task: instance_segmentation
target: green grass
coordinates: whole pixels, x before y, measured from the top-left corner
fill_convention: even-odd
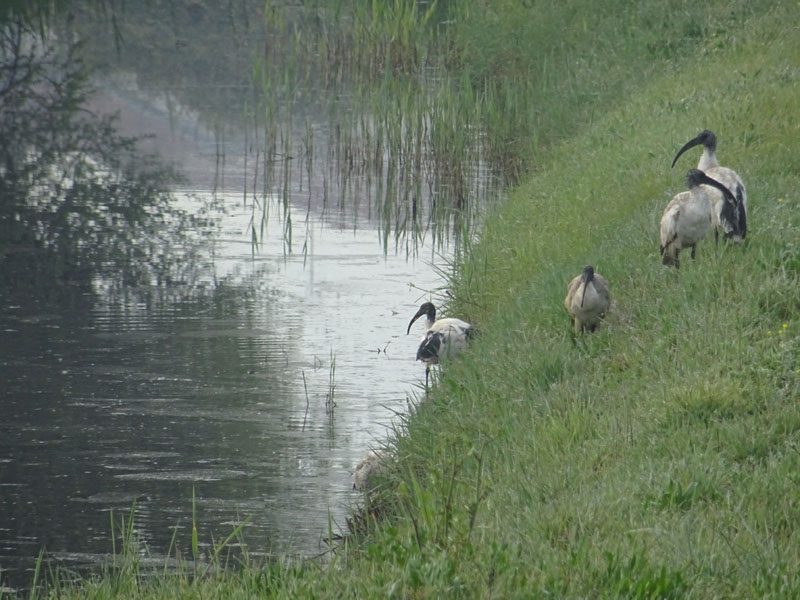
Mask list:
[[[237,598],[356,597],[569,597],[696,598],[797,597],[800,593],[800,233],[800,40],[796,30],[800,9],[796,2],[669,3],[669,16],[657,1],[637,3],[635,17],[612,23],[611,10],[594,3],[562,3],[571,28],[544,9],[552,24],[537,24],[559,68],[551,77],[570,81],[568,93],[591,94],[590,82],[626,82],[615,89],[603,87],[597,103],[578,101],[570,124],[544,124],[550,140],[522,161],[536,167],[488,219],[478,241],[459,259],[451,285],[456,298],[449,312],[477,323],[483,333],[468,353],[449,364],[426,401],[397,429],[386,518],[342,546],[328,563],[287,559],[217,572],[195,581],[185,576],[106,578],[73,589],[55,588],[61,597]],[[658,253],[658,219],[700,151],[672,171],[669,166],[676,149],[705,127],[718,133],[718,158],[741,173],[748,188],[751,230],[743,246],[703,242],[695,262],[686,259],[680,273],[661,266]],[[487,74],[503,63],[517,77],[543,60],[518,37],[521,14],[496,12],[482,30],[477,14],[459,30],[483,47],[485,55],[462,44],[457,60]],[[562,303],[568,281],[590,262],[610,281],[614,305],[598,334],[574,340]],[[602,28],[587,66],[571,66],[581,55],[556,49],[579,41],[584,23]],[[542,115],[558,118],[561,99],[556,90],[540,97]],[[617,59],[638,49],[644,56],[631,73]],[[524,53],[508,65],[502,57]],[[538,127],[534,118],[521,132]]]

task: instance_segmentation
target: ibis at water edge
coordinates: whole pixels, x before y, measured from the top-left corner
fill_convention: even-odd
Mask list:
[[[439,363],[441,359],[451,357],[461,350],[467,347],[468,341],[475,332],[474,328],[468,323],[460,319],[448,317],[436,320],[436,308],[431,302],[424,302],[408,324],[407,335],[415,321],[424,315],[426,317],[425,332],[416,354],[416,360],[421,360],[426,366],[426,388],[427,388],[431,366]]]

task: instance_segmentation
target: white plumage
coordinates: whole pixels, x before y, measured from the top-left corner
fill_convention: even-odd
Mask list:
[[[436,321],[436,310],[433,304],[425,301],[409,323],[407,333],[408,334],[414,322],[421,316],[426,315],[426,329],[416,355],[416,360],[421,360],[426,366],[426,387],[428,386],[429,372],[432,365],[438,364],[441,359],[451,357],[461,350],[467,347],[468,340],[475,331],[470,324],[457,318],[443,318]]]
[[[703,145],[703,152],[698,163],[697,168],[725,186],[732,194],[734,200],[728,200],[720,190],[710,187],[706,188],[712,208],[712,224],[715,228],[715,238],[717,234],[717,228],[722,228],[724,235],[734,242],[741,242],[747,234],[747,196],[745,187],[741,178],[736,172],[729,168],[720,166],[716,156],[716,146],[717,142],[715,134],[709,130],[704,130],[680,149],[673,160],[673,167],[681,154],[687,150],[697,145]]]
[[[730,191],[721,183],[709,177],[697,168],[687,172],[686,181],[689,190],[675,195],[665,209],[660,222],[660,249],[663,264],[679,267],[679,251],[685,248],[691,248],[691,258],[695,258],[696,245],[707,233],[712,224],[712,204],[706,186],[712,186],[721,192],[724,202],[733,202],[734,198]]]
[[[353,485],[353,489],[366,492],[371,491],[375,486],[375,476],[385,471],[384,453],[369,449],[363,456],[355,469],[353,477],[354,481]]]
[[[610,307],[611,299],[609,286],[605,278],[594,272],[593,266],[587,265],[581,275],[574,277],[567,286],[567,294],[564,301],[565,307],[572,320],[576,335],[586,330],[594,332]]]

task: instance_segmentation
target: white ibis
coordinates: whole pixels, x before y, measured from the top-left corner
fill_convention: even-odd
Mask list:
[[[353,488],[355,490],[370,492],[375,486],[374,477],[379,474],[385,471],[385,458],[382,452],[369,449],[363,456],[355,469],[353,479],[354,479]]]
[[[595,272],[593,266],[589,265],[583,269],[582,274],[573,278],[567,286],[567,294],[564,301],[565,307],[572,320],[576,335],[587,329],[592,333],[604,317],[611,303],[609,287],[605,278]]]
[[[714,189],[707,189],[713,209],[712,215],[716,239],[718,235],[717,228],[722,227],[725,237],[737,243],[743,240],[747,232],[747,199],[746,190],[741,178],[736,172],[729,168],[720,166],[716,157],[716,148],[717,140],[715,134],[709,130],[704,130],[680,149],[673,160],[673,167],[682,153],[697,145],[703,145],[703,152],[698,163],[697,168],[727,187],[735,198],[732,202],[726,202],[723,194]]]
[[[706,186],[712,186],[721,192],[724,203],[735,203],[736,199],[726,186],[697,169],[692,169],[687,173],[686,182],[689,190],[675,195],[665,209],[660,222],[660,249],[663,264],[679,267],[679,253],[681,249],[691,248],[691,259],[695,258],[696,245],[707,233],[712,223],[711,201]]]
[[[468,339],[474,334],[474,329],[468,322],[455,318],[443,318],[436,321],[436,310],[433,304],[425,301],[420,307],[418,311],[409,323],[407,335],[416,320],[423,315],[427,316],[426,329],[416,355],[416,360],[421,360],[426,366],[426,389],[428,385],[429,374],[431,366],[439,363],[440,359],[452,357],[456,352],[466,348]]]

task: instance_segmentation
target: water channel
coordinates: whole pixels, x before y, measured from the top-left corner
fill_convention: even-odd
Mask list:
[[[178,162],[187,180],[174,192],[174,201],[188,212],[206,210],[208,229],[196,233],[200,256],[187,280],[145,286],[120,286],[113,272],[95,274],[89,289],[66,282],[38,294],[5,288],[0,293],[0,376],[2,392],[0,427],[0,585],[29,586],[39,550],[56,565],[79,569],[104,563],[112,549],[110,517],[125,518],[135,503],[135,531],[146,559],[163,565],[177,527],[176,549],[189,557],[194,495],[199,539],[206,551],[247,519],[242,538],[253,556],[286,551],[312,555],[325,551],[329,517],[338,530],[359,497],[352,489],[352,472],[363,452],[384,442],[391,430],[419,397],[425,369],[413,360],[421,329],[406,336],[406,327],[421,301],[442,299],[442,269],[451,255],[455,238],[421,234],[411,238],[386,229],[380,217],[363,207],[330,208],[321,198],[323,184],[297,176],[289,201],[251,186],[253,157],[242,135],[226,138],[220,162],[220,138],[187,116],[166,115],[156,102],[132,101],[126,92],[110,88],[93,102],[110,110],[122,110],[120,125],[138,134],[156,134],[148,143]],[[326,123],[316,123],[320,154],[324,156]],[[262,227],[257,245],[251,236],[254,218]],[[287,222],[291,222],[291,246],[287,238]],[[375,180],[363,186],[386,186]]]

